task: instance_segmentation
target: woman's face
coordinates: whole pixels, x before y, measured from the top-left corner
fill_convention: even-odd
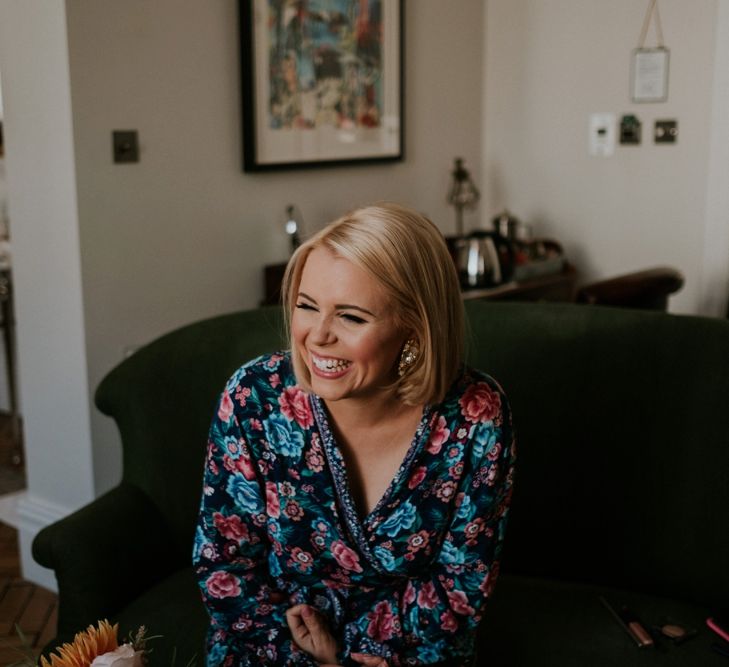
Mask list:
[[[392,304],[383,287],[365,271],[322,246],[311,251],[305,262],[292,316],[292,329],[293,341],[310,372],[312,390],[328,402],[346,399],[370,399],[379,395],[396,377],[396,367],[402,347],[406,339],[406,333],[396,325]]]

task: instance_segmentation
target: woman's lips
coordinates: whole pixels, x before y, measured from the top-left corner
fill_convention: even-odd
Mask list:
[[[310,356],[311,362],[311,369],[313,373],[319,377],[330,379],[336,379],[346,374],[352,366],[351,362],[343,359],[328,357],[322,357],[312,353]]]

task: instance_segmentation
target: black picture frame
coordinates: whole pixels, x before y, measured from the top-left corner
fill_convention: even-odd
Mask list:
[[[403,0],[369,0],[368,16],[360,17],[361,0],[333,0],[347,11],[306,14],[308,2],[301,0],[300,11],[293,16],[282,11],[286,3],[277,0],[239,0],[242,113],[243,171],[252,172],[394,162],[404,159],[404,51]]]

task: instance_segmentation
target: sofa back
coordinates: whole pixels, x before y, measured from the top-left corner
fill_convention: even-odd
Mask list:
[[[518,440],[517,478],[503,561],[506,572],[607,584],[684,597],[708,603],[729,600],[729,538],[725,516],[729,505],[729,321],[576,305],[469,302],[469,363],[490,373],[503,385],[511,401]],[[187,564],[200,494],[207,429],[219,394],[231,373],[244,361],[284,346],[279,309],[267,308],[214,318],[179,329],[149,344],[110,372],[97,389],[97,407],[116,420],[122,436],[124,479],[146,490],[167,518],[176,540],[171,556]]]
[[[503,561],[504,570],[514,573],[575,580],[680,596],[708,604],[725,605],[729,595],[729,532],[726,527],[729,508],[729,321],[600,307],[550,304],[493,304],[481,302],[467,306],[472,331],[471,362],[499,379],[511,400],[517,436],[517,478]]]
[[[190,563],[194,527],[200,502],[207,434],[218,400],[228,378],[245,362],[261,354],[283,348],[284,337],[280,308],[270,307],[217,317],[192,324],[167,334],[142,348],[111,371],[98,386],[95,397],[97,407],[116,421],[121,436],[123,453],[123,480],[141,487],[154,501],[167,519],[176,543],[171,546],[170,558],[182,565]]]

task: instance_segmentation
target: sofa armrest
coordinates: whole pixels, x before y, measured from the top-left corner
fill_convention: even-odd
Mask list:
[[[72,635],[100,619],[111,618],[127,604],[180,565],[170,552],[172,538],[163,516],[146,493],[134,485],[123,483],[74,513],[40,531],[33,542],[32,553],[38,563],[55,571],[59,592],[58,635]]]

